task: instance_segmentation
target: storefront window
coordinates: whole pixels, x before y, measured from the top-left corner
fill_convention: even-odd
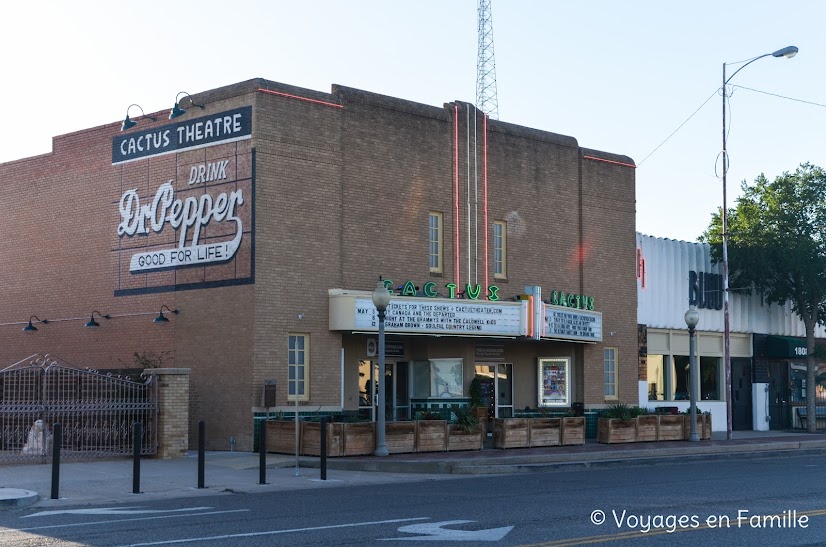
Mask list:
[[[700,398],[703,400],[721,400],[719,386],[721,385],[720,376],[721,367],[719,366],[720,362],[720,358],[714,357],[700,357],[699,361],[700,369]]]
[[[792,363],[790,366],[791,400],[794,403],[805,403],[807,392],[807,370],[805,364]],[[816,373],[815,395],[817,403],[826,403],[826,365],[820,365]]]
[[[662,355],[647,355],[647,362],[648,398],[650,401],[665,400],[665,380],[664,359],[668,358]]]
[[[678,355],[673,357],[672,380],[673,389],[670,400],[690,400],[690,394],[689,356]]]

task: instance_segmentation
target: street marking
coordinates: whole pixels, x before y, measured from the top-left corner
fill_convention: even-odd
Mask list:
[[[34,531],[50,529],[109,524],[114,523],[179,518],[230,513],[249,512],[249,509],[238,509],[234,510],[215,511],[199,513],[192,513],[172,515],[163,515],[148,517],[144,517],[125,519],[114,519],[102,521],[83,522],[66,524],[59,524],[17,529],[5,528],[0,527],[0,534],[21,531]]]
[[[372,521],[357,523],[291,529],[223,535],[192,538],[122,545],[117,547],[139,547],[180,543],[186,543],[200,541],[210,541],[233,538],[255,537],[280,534],[343,528],[396,523],[423,520],[428,520],[429,516],[417,518],[396,519],[381,521]]]
[[[213,507],[198,507],[168,510],[157,510],[143,509],[139,506],[134,507],[114,508],[79,509],[73,510],[60,510],[46,511],[25,515],[20,518],[27,518],[41,516],[47,516],[65,514],[92,515],[119,515],[165,513],[173,513],[191,511],[199,511],[211,509]]]
[[[446,541],[472,541],[476,542],[487,541],[491,542],[500,541],[512,530],[514,526],[468,531],[464,530],[446,529],[442,526],[475,522],[468,520],[455,520],[403,526],[397,529],[400,532],[425,535],[395,538],[383,538],[379,540]]]

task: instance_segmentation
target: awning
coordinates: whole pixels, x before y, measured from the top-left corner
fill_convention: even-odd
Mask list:
[[[807,353],[807,345],[805,339],[785,336],[779,336],[769,335],[767,338],[767,356],[778,358],[797,358],[806,357]]]

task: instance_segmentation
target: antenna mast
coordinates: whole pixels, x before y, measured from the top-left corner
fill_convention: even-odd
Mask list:
[[[498,119],[498,106],[492,22],[491,5],[491,0],[478,0],[478,48],[476,94],[476,106],[492,119]]]

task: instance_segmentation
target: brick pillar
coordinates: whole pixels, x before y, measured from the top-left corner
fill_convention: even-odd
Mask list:
[[[188,435],[189,421],[190,368],[154,368],[144,370],[145,375],[153,376],[158,383],[158,457],[166,459],[185,456],[189,443]]]

